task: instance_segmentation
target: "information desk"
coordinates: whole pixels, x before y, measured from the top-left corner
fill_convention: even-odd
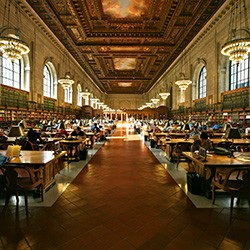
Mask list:
[[[25,166],[33,168],[41,168],[43,169],[44,189],[47,190],[50,186],[54,184],[55,167],[58,167],[58,165],[62,164],[62,158],[66,153],[66,151],[62,151],[55,155],[53,151],[28,151],[24,150],[26,151],[21,151],[20,157],[16,157],[11,159],[8,163],[4,164],[3,167],[20,166]],[[4,155],[5,155],[6,151],[1,150],[0,153]]]
[[[250,152],[239,153],[238,157],[236,158],[230,158],[227,156],[218,155],[214,154],[210,154],[206,157],[206,161],[203,161],[197,154],[190,152],[183,152],[182,154],[193,164],[195,171],[195,172],[200,174],[204,177],[206,181],[205,186],[205,195],[208,197],[212,196],[211,195],[211,184],[212,180],[215,175],[217,167],[218,168],[230,168],[245,167],[249,167],[249,171],[250,169]]]

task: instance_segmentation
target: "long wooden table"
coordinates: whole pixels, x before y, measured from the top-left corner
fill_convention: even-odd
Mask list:
[[[166,140],[167,139],[162,138],[161,140],[160,138],[161,144],[164,144],[166,148],[165,149],[166,155],[169,161],[173,161],[173,155],[174,146],[179,142],[187,142],[191,144],[195,141],[192,138],[184,139],[183,138]],[[250,147],[250,139],[235,139],[233,140],[229,140],[236,146],[245,146],[249,145]],[[217,138],[213,139],[213,137],[211,140],[214,146],[216,146],[221,142],[227,141],[225,139],[221,139]]]
[[[20,157],[17,157],[13,158],[7,163],[2,166],[7,167],[17,166],[20,167],[25,166],[33,168],[43,168],[44,188],[45,191],[51,187],[54,183],[55,181],[54,176],[54,172],[55,164],[60,164],[62,158],[66,153],[66,151],[62,151],[56,154],[55,155],[53,151],[29,151],[23,150],[25,151],[21,151]],[[5,156],[6,151],[1,150],[0,153],[4,154]]]
[[[249,171],[250,169],[250,152],[237,153],[239,155],[235,158],[231,158],[227,156],[218,155],[214,154],[210,154],[206,157],[206,161],[203,161],[196,153],[188,152],[183,152],[182,154],[194,165],[195,171],[205,177],[206,182],[205,187],[206,188],[205,192],[205,196],[210,197],[211,195],[211,184],[212,180],[215,175],[217,167],[218,168],[230,168],[245,167],[249,167]]]

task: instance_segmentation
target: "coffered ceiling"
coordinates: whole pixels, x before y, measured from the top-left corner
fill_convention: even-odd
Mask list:
[[[139,94],[146,93],[157,80],[221,6],[226,0],[26,0],[69,51],[104,93]]]

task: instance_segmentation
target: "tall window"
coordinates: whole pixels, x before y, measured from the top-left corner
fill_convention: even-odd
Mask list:
[[[21,89],[21,60],[16,60],[12,63],[4,54],[0,59],[0,80],[2,84],[16,88]]]
[[[81,96],[82,89],[80,84],[78,84],[77,87],[77,104],[78,106],[82,106],[82,94]]]
[[[250,70],[249,65],[250,59],[248,58],[244,60],[237,64],[230,61],[230,71],[229,86],[229,90],[233,90],[239,88],[241,88],[249,86],[249,80]]]
[[[53,97],[53,87],[52,76],[49,68],[46,64],[44,67],[44,71],[43,73],[44,77],[43,84],[43,90],[44,96],[49,97]]]
[[[43,95],[46,97],[55,98],[56,100],[57,96],[57,75],[56,70],[53,63],[52,62],[48,60],[45,64],[43,70]]]
[[[73,90],[72,85],[71,87],[64,89],[64,101],[68,103],[72,103],[72,98]]]
[[[206,97],[206,70],[205,65],[201,70],[199,75],[198,88],[198,98],[202,98]]]

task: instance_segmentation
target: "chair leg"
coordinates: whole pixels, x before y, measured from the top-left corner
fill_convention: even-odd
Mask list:
[[[11,196],[11,194],[7,192],[6,194],[5,203],[5,208],[8,204]]]
[[[25,192],[24,196],[25,202],[25,209],[27,215],[28,213],[28,192]]]
[[[40,186],[41,199],[42,203],[44,200],[44,189],[43,185]]]
[[[177,158],[177,163],[176,167],[178,168],[179,162],[180,162],[180,158],[178,156]]]
[[[18,205],[19,202],[19,193],[17,191],[15,195],[16,195],[16,201]]]
[[[215,202],[215,185],[212,185],[212,203],[214,206]]]
[[[234,217],[233,216],[233,212],[234,200],[234,192],[231,193],[231,197],[230,210],[230,218]]]

